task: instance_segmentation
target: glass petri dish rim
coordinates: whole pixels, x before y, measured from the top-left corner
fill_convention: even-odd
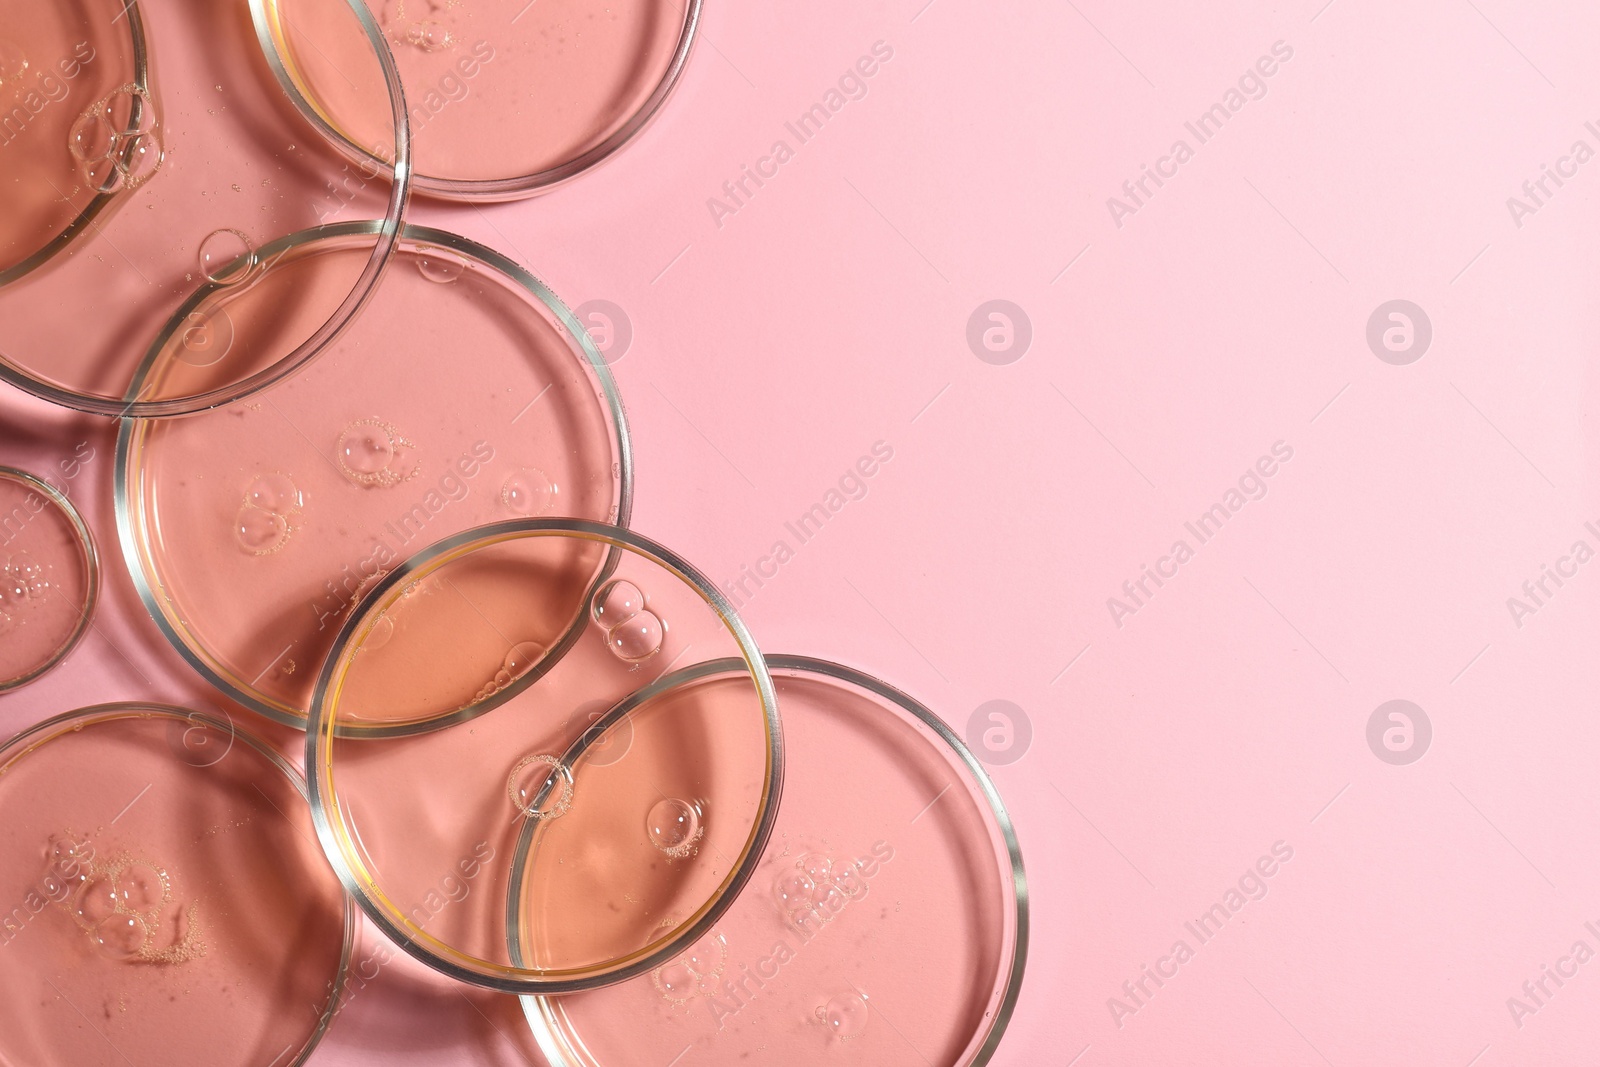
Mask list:
[[[1021,991],[1028,951],[1029,931],[1029,891],[1020,847],[1010,815],[992,780],[964,742],[938,715],[904,692],[864,672],[838,663],[801,655],[770,654],[765,657],[770,672],[811,674],[850,684],[899,706],[935,733],[952,750],[979,785],[1002,834],[1010,862],[1016,936],[1005,991],[983,1043],[962,1067],[982,1067],[990,1062],[1008,1029]],[[519,1000],[542,1055],[554,1067],[590,1067],[598,1062],[582,1045],[581,1038],[561,1022],[559,998],[525,993]],[[721,660],[694,665],[658,680],[659,688],[691,682],[729,670],[737,661]],[[514,865],[512,890],[508,896],[508,916],[516,914],[520,865]],[[615,711],[598,719],[592,732],[597,735],[621,715]],[[518,843],[518,857],[533,835],[527,827]],[[508,936],[515,942],[516,924],[508,924]],[[515,959],[521,947],[513,943],[511,950]]]
[[[231,742],[241,740],[285,775],[310,806],[311,798],[306,781],[297,768],[272,746],[239,728],[231,719],[173,705],[154,702],[114,702],[94,705],[58,714],[26,728],[0,744],[0,770],[37,747],[73,729],[121,719],[157,716],[227,732]],[[308,1061],[325,1036],[339,1010],[355,946],[356,918],[353,900],[345,892],[343,912],[344,933],[339,964],[327,1006],[300,1052],[282,1067],[300,1067]]]
[[[385,220],[371,224],[378,240],[355,286],[329,318],[308,338],[274,364],[238,382],[191,396],[148,401],[132,400],[144,373],[142,366],[123,400],[80,392],[43,380],[0,355],[0,380],[55,405],[88,414],[119,418],[165,418],[198,413],[241,400],[289,377],[317,356],[353,322],[357,314],[370,301],[399,237],[412,182],[409,116],[399,72],[383,35],[362,0],[345,0],[359,21],[382,68],[396,122],[394,160],[378,162],[392,178]],[[251,12],[258,40],[267,32],[258,0],[251,0]],[[185,311],[212,288],[208,285],[185,302]],[[148,78],[148,51],[141,38],[140,55],[145,57],[145,73]],[[137,15],[137,0],[127,0],[130,11]],[[99,215],[111,198],[94,210]],[[325,124],[317,124],[326,137]]]
[[[699,36],[703,0],[685,0],[683,28],[669,65],[653,92],[623,124],[603,141],[562,164],[526,175],[495,179],[449,179],[414,173],[411,186],[420,193],[447,200],[490,202],[527,198],[549,192],[609,160],[653,123],[677,88]],[[316,116],[314,120],[347,154],[366,162],[376,158],[334,128],[288,70],[271,36],[260,36],[261,44],[269,56],[269,63],[282,88],[293,98],[304,114]],[[252,9],[268,0],[251,0]]]
[[[532,973],[515,965],[506,967],[473,957],[396,921],[385,907],[349,830],[339,814],[339,797],[330,790],[332,741],[341,734],[324,721],[330,694],[349,644],[363,632],[366,610],[358,610],[345,621],[318,676],[307,726],[305,762],[314,825],[332,867],[367,918],[403,951],[441,974],[472,985],[512,994],[539,992],[551,995],[587,991],[644,974],[672,959],[686,941],[704,934],[727,911],[756,870],[777,820],[784,774],[784,744],[776,697],[766,661],[729,600],[711,581],[678,554],[626,528],[577,519],[520,519],[480,526],[449,537],[417,553],[389,574],[364,598],[362,609],[379,602],[385,594],[424,567],[460,558],[479,548],[532,536],[575,536],[643,554],[693,587],[716,613],[740,646],[741,657],[719,660],[725,667],[742,663],[754,680],[762,706],[768,743],[767,778],[760,817],[718,894],[693,921],[677,928],[674,936],[653,951],[641,950],[600,968]]]
[[[0,270],[0,288],[31,273],[61,252],[113,202],[118,192],[97,194],[62,230],[44,246],[26,259],[10,268]],[[138,0],[125,0],[125,10],[129,31],[132,54],[133,84],[148,93],[150,80],[148,44]],[[6,365],[0,360],[0,374],[5,371]]]
[[[200,649],[186,641],[182,630],[164,609],[152,577],[153,568],[146,566],[149,527],[141,518],[144,506],[131,495],[130,469],[134,434],[146,429],[141,419],[129,416],[120,421],[114,460],[114,500],[119,542],[125,564],[142,604],[165,638],[191,668],[234,701],[280,724],[304,731],[308,717],[266,700],[231,681],[227,671]],[[617,439],[619,474],[617,526],[626,527],[631,522],[634,490],[633,448],[624,403],[608,364],[575,313],[542,280],[501,253],[462,236],[436,228],[404,224],[396,240],[432,246],[482,261],[528,292],[557,317],[599,381]],[[257,252],[264,257],[276,257],[300,245],[333,238],[381,234],[382,222],[353,221],[310,228],[272,243]],[[133,382],[135,390],[150,371],[164,346],[208,292],[209,288],[196,293],[176,313],[149,348]],[[460,720],[459,713],[426,724],[338,728],[340,736],[398,736],[439,728]],[[555,656],[544,668],[536,669],[472,710],[479,715],[493,709],[524,690],[553,665]],[[361,616],[359,603],[350,618]],[[609,560],[601,579],[609,572]]]
[[[11,692],[36,680],[59,665],[77,645],[89,628],[98,599],[100,571],[98,551],[91,531],[77,508],[65,494],[33,474],[13,467],[0,465],[0,479],[18,481],[45,495],[46,499],[64,513],[78,535],[85,567],[86,596],[82,605],[73,605],[80,613],[80,619],[70,636],[49,659],[29,672],[10,681],[0,680],[0,694]]]

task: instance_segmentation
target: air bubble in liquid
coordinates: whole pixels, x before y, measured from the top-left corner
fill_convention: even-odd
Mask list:
[[[521,468],[507,477],[501,488],[501,501],[509,510],[522,515],[537,515],[550,511],[558,494],[558,488],[539,470],[532,468]]]
[[[820,853],[808,853],[800,859],[798,866],[815,882],[819,883],[831,881],[833,877],[834,866],[831,857]]]
[[[630,582],[618,579],[605,585],[596,595],[593,602],[593,617],[603,626],[609,628],[636,615],[643,609],[645,602],[644,594]]]
[[[115,915],[117,908],[117,895],[113,883],[103,875],[88,879],[80,886],[73,901],[73,914],[80,924],[87,928],[94,928]]]
[[[281,515],[288,515],[300,511],[304,501],[302,493],[289,477],[280,473],[270,473],[257,476],[246,489],[245,502],[259,509]]]
[[[680,960],[653,971],[653,981],[657,989],[668,1000],[676,1004],[686,1004],[696,993],[699,983],[698,979]]]
[[[68,147],[71,154],[81,164],[88,165],[108,160],[116,147],[117,136],[105,114],[103,103],[97,103],[86,110],[75,120],[69,131]]]
[[[639,663],[660,651],[664,638],[664,627],[660,620],[650,611],[641,611],[612,628],[608,636],[608,644],[614,654],[626,661]]]
[[[431,247],[419,252],[415,260],[419,273],[428,280],[440,284],[449,284],[459,280],[465,269],[465,262]]]
[[[670,857],[681,858],[689,855],[704,833],[702,809],[698,803],[672,798],[664,798],[653,806],[646,818],[646,833],[651,844]]]
[[[556,818],[566,813],[571,805],[574,791],[571,773],[556,756],[539,754],[525,757],[513,769],[508,779],[508,793],[514,807],[525,816],[542,819]]]
[[[865,998],[851,991],[834,997],[817,1010],[817,1016],[830,1031],[842,1040],[848,1040],[862,1033],[868,1024],[870,1013]]]
[[[812,903],[825,919],[830,919],[836,916],[844,909],[848,902],[841,890],[835,885],[830,883],[817,885],[812,894]]]
[[[144,949],[149,937],[148,929],[143,919],[138,916],[118,913],[104,920],[94,930],[96,945],[107,955],[116,960],[130,960],[138,957]]]
[[[416,23],[407,38],[411,43],[425,52],[434,53],[454,47],[457,42],[454,34],[447,28],[432,19]]]
[[[235,329],[230,315],[221,307],[213,307],[207,310],[188,312],[178,332],[179,348],[177,354],[182,361],[192,366],[203,367],[214,365],[230,352],[235,339]]]
[[[361,646],[362,651],[373,651],[386,645],[392,640],[395,630],[394,620],[385,614],[375,621],[369,631],[366,639]]]
[[[143,913],[159,908],[168,898],[168,886],[164,873],[144,863],[133,863],[117,876],[115,896],[117,903],[123,909],[138,913]]]
[[[409,478],[415,471],[407,469],[407,457],[414,447],[394,426],[376,418],[368,418],[351,423],[342,431],[336,447],[335,456],[340,469],[349,480],[366,487],[394,487]]]
[[[507,653],[503,665],[503,669],[510,679],[520,678],[533,668],[538,663],[545,652],[542,646],[534,642],[520,642]]]
[[[702,991],[710,992],[716,980],[721,977],[725,969],[729,953],[726,938],[719,932],[714,930],[705,936],[678,960],[699,980]]]
[[[246,504],[239,510],[235,524],[235,534],[239,544],[246,551],[257,556],[271,555],[281,549],[289,540],[291,529],[284,516]]]
[[[803,871],[791,869],[782,873],[774,886],[774,896],[780,906],[787,912],[793,912],[811,907],[812,895],[816,887],[812,879]]]
[[[29,591],[27,582],[8,571],[0,576],[0,607],[15,609],[23,607],[29,596]]]
[[[225,228],[214,231],[202,240],[199,250],[199,261],[202,274],[208,281],[221,286],[235,285],[247,279],[254,271],[258,263],[257,254],[248,237],[238,230]]]

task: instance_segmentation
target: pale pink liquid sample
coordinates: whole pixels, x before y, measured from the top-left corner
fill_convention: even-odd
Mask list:
[[[398,253],[371,304],[346,335],[311,367],[256,399],[204,415],[128,427],[130,527],[156,609],[179,641],[224,686],[280,718],[299,721],[332,639],[359,597],[387,572],[429,543],[488,521],[561,514],[607,522],[616,516],[623,489],[617,417],[598,376],[546,306],[487,266],[411,240]],[[235,336],[271,339],[289,312],[279,296],[319,284],[320,273],[365,258],[371,237],[321,238],[280,262],[220,307]],[[585,568],[562,570],[567,584],[546,588],[549,614],[526,636],[549,648],[577,614],[601,554],[594,552]],[[189,360],[182,336],[173,336],[151,376],[165,388],[193,392],[212,371]],[[440,705],[428,697],[385,707],[380,716],[389,723],[437,713]],[[447,664],[445,674],[478,668],[463,700],[493,677],[507,649],[491,665]]]
[[[368,606],[361,639],[338,660],[330,724],[359,725],[398,703],[409,716],[428,700],[450,711],[490,692],[506,702],[477,718],[430,733],[391,739],[331,739],[320,729],[309,738],[328,783],[320,786],[347,861],[387,919],[439,956],[468,956],[479,969],[530,980],[580,977],[605,970],[666,942],[723,896],[769,803],[772,772],[765,710],[750,674],[741,672],[715,688],[647,699],[608,731],[592,733],[597,718],[675,668],[739,652],[732,634],[695,589],[665,567],[632,551],[619,551],[616,570],[585,608],[569,646],[553,665],[535,649],[563,639],[574,620],[562,610],[570,583],[591,576],[598,544],[561,535],[502,540],[453,559]],[[512,970],[506,916],[513,857],[525,832],[534,844],[522,869],[523,967]],[[597,742],[580,757],[563,759],[586,733]],[[551,768],[565,761],[570,779]]]
[[[419,175],[429,179],[472,182],[524,177],[558,167],[605,141],[643,106],[667,74],[684,28],[684,5],[674,0],[614,0],[604,5],[575,0],[474,0],[450,4],[437,0],[373,0],[370,6],[389,41],[404,81]],[[335,24],[302,36],[286,35],[281,42],[290,74],[307,98],[356,144],[369,143],[379,131],[338,72],[340,54],[361,48],[347,28]],[[327,10],[306,0],[279,0],[276,9],[295,22],[314,27]]]
[[[346,946],[346,899],[314,843],[305,800],[286,773],[239,735],[202,725],[176,710],[135,707],[77,717],[0,754],[0,1062],[46,1067],[126,1067],[127,1062],[255,1067],[293,1063],[324,1026]]]
[[[23,682],[59,660],[86,628],[93,595],[92,548],[83,541],[85,534],[61,506],[38,486],[0,471],[0,690]]]
[[[136,7],[149,55],[149,77],[141,83],[131,55],[134,19],[117,0],[41,4],[0,0],[0,70],[13,50],[30,63],[20,82],[28,121],[13,117],[16,134],[0,134],[0,269],[17,263],[74,217],[93,216],[47,263],[0,283],[0,357],[41,383],[86,396],[73,402],[116,415],[147,349],[188,298],[208,288],[239,286],[260,268],[259,252],[276,240],[333,219],[386,218],[396,213],[391,178],[382,167],[359,168],[302,114],[277,83],[257,40],[248,4],[147,0]],[[275,369],[326,324],[342,320],[341,305],[365,286],[364,270],[381,262],[381,248],[369,243],[367,257],[326,264],[318,287],[286,294],[293,329],[280,328],[271,341],[240,346],[234,357],[214,364],[209,386],[234,387],[258,371]],[[342,65],[349,93],[387,120],[392,155],[394,134],[389,88],[370,44],[367,53]],[[314,0],[329,24],[359,25],[346,0]],[[47,68],[56,71],[50,89],[31,87]],[[142,401],[187,400],[170,392],[141,395]],[[27,94],[36,92],[43,106],[33,115]],[[0,105],[11,90],[0,83]]]
[[[776,832],[750,884],[709,936],[652,975],[592,992],[525,1002],[547,1049],[560,1049],[554,1062],[599,1067],[673,1062],[715,1065],[965,1065],[973,1062],[996,1022],[1011,982],[1018,929],[1010,863],[992,811],[973,777],[941,739],[889,702],[831,678],[774,670],[788,747],[784,791]]]

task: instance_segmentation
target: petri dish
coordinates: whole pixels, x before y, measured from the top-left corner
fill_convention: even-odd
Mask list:
[[[949,727],[916,700],[853,669],[800,656],[767,657],[784,715],[787,766],[782,809],[754,878],[720,921],[683,953],[643,978],[567,997],[525,996],[524,1010],[543,1053],[554,1067],[606,1067],[642,1063],[805,1065],[927,1064],[931,1067],[965,1067],[988,1062],[1003,1036],[1021,986],[1028,938],[1027,893],[1020,852],[1008,817],[991,781]],[[663,678],[662,689],[687,694],[718,689],[736,675],[738,664],[703,663]],[[531,897],[527,882],[511,886],[511,910]],[[524,846],[536,850],[538,828],[530,827]],[[526,939],[529,923],[512,928]]]
[[[115,466],[119,527],[124,553],[144,603],[171,643],[198,671],[235,700],[282,723],[303,729],[313,685],[338,629],[361,595],[389,570],[428,544],[477,525],[524,516],[560,515],[626,525],[631,507],[632,468],[624,410],[604,359],[577,319],[536,277],[487,248],[442,231],[407,227],[373,300],[357,322],[305,371],[247,401],[183,419],[123,421]],[[250,291],[232,299],[230,316],[247,331],[264,334],[286,313],[280,295],[300,289],[306,276],[365,260],[378,234],[370,222],[324,226],[297,237]],[[185,358],[187,315],[213,311],[203,302],[165,329],[140,372],[140,381],[177,376],[186,392],[208,371]],[[567,588],[561,610],[576,619],[587,584]]]
[[[369,7],[388,40],[404,82],[415,151],[415,189],[450,199],[506,200],[543,193],[604,161],[639,134],[659,112],[680,78],[697,34],[702,0],[613,0],[604,6],[577,0],[474,0],[371,0]],[[268,40],[274,72],[307,114],[318,116],[359,161],[378,132],[366,110],[352,103],[347,85],[327,59],[324,42],[349,33],[348,27],[334,24],[301,37],[279,33]],[[325,14],[321,0],[262,0],[272,11],[308,25]]]
[[[20,687],[47,673],[71,652],[90,625],[98,591],[98,563],[92,535],[75,506],[62,492],[36,476],[14,468],[0,466],[0,694]]]
[[[352,318],[371,292],[397,236],[409,181],[409,138],[400,79],[382,34],[360,0],[304,0],[306,23],[342,27],[326,54],[372,138],[359,165],[289,98],[269,69],[259,41],[272,33],[302,35],[303,27],[242,3],[217,4],[194,0],[0,0],[0,321],[0,379],[57,404],[102,416],[176,416],[226,404],[290,374],[315,356]],[[150,340],[184,303],[208,293],[217,307],[256,284],[281,238],[316,225],[357,218],[381,220],[364,258],[344,261],[285,295],[285,320],[266,337],[237,333],[220,353],[216,336],[232,332],[226,320],[190,319],[191,359],[210,365],[203,392],[177,392],[174,379],[131,387]]]
[[[738,895],[767,839],[782,781],[782,737],[768,673],[748,633],[714,585],[671,552],[619,527],[556,519],[509,521],[466,532],[427,549],[382,580],[342,629],[319,681],[306,741],[314,817],[325,851],[368,918],[410,954],[447,976],[505,992],[568,992],[645,974],[706,933]],[[672,669],[709,658],[743,664],[709,700],[656,693],[655,683]],[[539,937],[513,960],[506,901],[516,862],[531,865],[515,879],[538,888]],[[566,613],[567,591],[575,583],[589,590],[576,627]],[[426,725],[428,731],[378,736],[363,731],[373,723]],[[518,850],[528,824],[540,825],[538,850]],[[594,724],[612,713],[624,720],[599,738]]]
[[[219,1067],[281,1067],[306,1061],[334,1016],[353,939],[355,912],[314,844],[303,779],[281,756],[222,717],[156,704],[114,704],[74,711],[45,720],[0,747],[0,959],[0,1063],[124,1067],[129,1063],[209,1064]]]

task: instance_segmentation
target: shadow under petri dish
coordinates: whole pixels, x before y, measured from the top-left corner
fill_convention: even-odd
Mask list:
[[[393,51],[404,82],[415,149],[417,189],[448,197],[510,198],[536,193],[598,162],[643,126],[670,90],[687,54],[699,12],[699,0],[617,0],[601,5],[575,0],[481,0],[471,3],[445,3],[438,0],[371,0],[370,6]],[[368,143],[374,135],[371,116],[349,92],[324,44],[339,28],[302,37],[274,36],[278,71],[307,109],[322,116],[352,144]],[[320,10],[309,0],[272,0],[271,9],[313,24]]]
[[[212,681],[249,706],[290,725],[303,726],[314,682],[335,636],[359,598],[408,556],[444,537],[487,522],[548,514],[625,523],[630,490],[625,421],[608,370],[577,322],[537,280],[485,249],[438,231],[409,229],[372,302],[357,322],[313,366],[255,399],[186,419],[126,421],[119,442],[118,479],[122,539],[149,609],[174,645]],[[145,381],[175,382],[179,393],[203,387],[212,366],[195,357],[189,317],[229,325],[242,336],[270,338],[295,312],[284,296],[315,287],[323,273],[366,258],[373,236],[359,224],[318,229],[284,252],[253,285],[196,303],[165,336],[143,371]],[[572,626],[606,553],[594,551],[586,574],[564,569],[536,638],[548,649]],[[365,729],[414,726],[444,706],[402,695]],[[467,700],[497,672],[490,669],[465,692]]]
[[[701,577],[621,529],[539,519],[487,527],[436,547],[373,593],[343,633],[320,685],[306,743],[324,846],[377,924],[426,963],[470,982],[509,991],[584,989],[642,971],[714,920],[739,890],[769,826],[781,778],[781,739],[763,667],[733,672],[715,693],[657,694],[654,687],[671,669],[703,658],[760,657]],[[493,711],[424,733],[395,737],[335,737],[334,729],[384,715],[466,707],[495,694]],[[608,567],[574,631],[559,608],[570,580],[588,581],[598,558]],[[507,905],[513,874],[529,895],[519,912],[534,932],[512,958]]]
[[[283,759],[223,720],[158,705],[106,705],[51,718],[0,748],[0,960],[0,1063],[124,1067],[128,1064],[206,1064],[215,1067],[286,1067],[308,1057],[335,1011],[354,926],[350,904],[314,843],[303,783]]]
[[[603,989],[556,998],[524,997],[524,1008],[545,1055],[556,1067],[607,1067],[674,1060],[710,1065],[921,1064],[960,1067],[988,1062],[1006,1024],[1021,980],[1026,947],[1026,903],[1019,855],[1006,817],[986,779],[932,714],[906,697],[847,668],[808,659],[775,656],[768,659],[784,716],[786,767],[782,811],[753,879],[711,931],[651,974]],[[723,685],[728,665],[707,664],[677,675],[676,689],[687,694]]]
[[[90,532],[72,504],[59,491],[29,474],[0,466],[0,694],[38,678],[64,659],[88,628],[97,596],[98,567]]]
[[[366,50],[340,57],[340,70],[352,100],[363,103],[373,134],[359,167],[323,126],[307,119],[277,81],[263,53],[249,4],[188,0],[65,0],[48,3],[0,0],[0,370],[0,377],[57,404],[102,415],[171,416],[209,409],[257,390],[309,361],[358,310],[391,250],[406,194],[408,147],[397,71],[360,0],[303,0],[323,24],[338,26]],[[319,278],[316,289],[293,294],[293,325],[217,352],[203,392],[129,388],[150,342],[186,301],[210,290],[248,285],[267,264],[267,248],[287,235],[342,218],[379,219],[382,237]]]

